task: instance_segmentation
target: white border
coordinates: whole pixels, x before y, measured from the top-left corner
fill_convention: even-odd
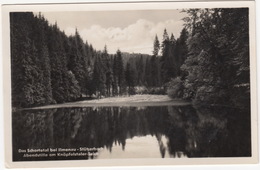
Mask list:
[[[248,6],[250,9],[250,50],[251,84],[252,116],[251,120],[252,124],[252,129],[253,147],[252,152],[254,159],[244,158],[211,158],[205,159],[201,158],[183,159],[178,160],[172,159],[148,159],[114,160],[105,160],[71,161],[50,161],[28,162],[17,162],[13,163],[10,161],[11,155],[9,154],[11,150],[11,116],[10,103],[10,75],[10,66],[9,57],[3,57],[3,61],[2,65],[4,70],[3,78],[4,82],[4,99],[5,115],[4,119],[7,126],[5,126],[5,138],[6,162],[8,167],[68,167],[91,166],[125,166],[123,165],[132,166],[143,166],[160,165],[165,167],[167,165],[185,165],[189,164],[194,165],[217,164],[222,163],[220,164],[256,163],[258,159],[259,151],[257,147],[257,108],[256,73],[256,69],[255,24],[255,10],[253,1],[236,2],[230,1],[223,2],[188,2],[162,3],[164,4],[156,2],[140,4],[132,3],[126,4],[94,4],[88,5],[80,4],[70,4],[40,5],[42,6],[34,5],[24,5],[20,6],[16,5],[2,6],[3,14],[3,36],[2,40],[4,40],[3,47],[4,56],[11,56],[8,54],[10,50],[9,45],[10,44],[9,37],[9,22],[7,13],[10,11],[26,11],[24,10],[33,11],[64,11],[87,10],[131,10],[154,9],[169,9],[184,8],[225,7],[243,7]]]

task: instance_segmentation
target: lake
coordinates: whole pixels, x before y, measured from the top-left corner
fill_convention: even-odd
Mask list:
[[[12,115],[13,161],[59,160],[107,159],[120,158],[174,158],[178,159],[185,158],[216,157],[251,157],[251,137],[250,110],[246,110],[223,107],[194,107],[190,105],[184,106],[159,106],[137,107],[81,107],[46,109],[14,111]]]

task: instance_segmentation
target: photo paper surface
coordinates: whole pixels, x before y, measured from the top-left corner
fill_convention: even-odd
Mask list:
[[[6,161],[9,167],[61,167],[56,163],[62,161],[63,166],[93,166],[170,165],[257,163],[257,133],[255,43],[255,19],[254,2],[229,2],[194,3],[190,2],[95,3],[77,4],[3,5],[3,25],[4,39],[8,43],[4,44],[5,96],[5,121]]]

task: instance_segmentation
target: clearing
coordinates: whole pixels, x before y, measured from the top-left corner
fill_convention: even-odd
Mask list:
[[[101,99],[87,100],[83,101],[71,102],[67,103],[50,105],[37,107],[27,109],[48,109],[55,108],[74,107],[94,107],[101,106],[105,107],[114,106],[131,106],[135,107],[142,106],[157,106],[178,105],[188,105],[191,103],[181,100],[174,100],[170,98],[166,95],[131,95],[133,96],[128,96],[110,97]]]

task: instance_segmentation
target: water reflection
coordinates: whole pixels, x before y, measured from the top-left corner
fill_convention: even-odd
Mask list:
[[[195,108],[191,106],[164,106],[162,107],[108,107],[66,108],[39,110],[19,111],[13,113],[13,161],[31,160],[86,159],[129,158],[155,158],[159,157],[163,158],[200,157],[232,157],[251,156],[250,116],[249,111],[226,108],[214,107],[205,107]],[[18,149],[29,149],[45,148],[103,148],[98,150],[87,151],[89,156],[47,157],[24,157],[18,151]]]

